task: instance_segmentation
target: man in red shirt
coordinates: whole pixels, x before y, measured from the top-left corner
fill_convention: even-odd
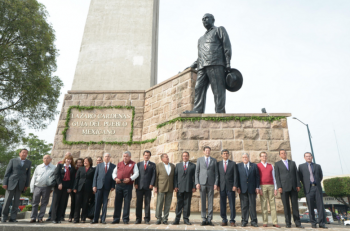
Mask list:
[[[112,224],[119,223],[121,214],[121,210],[124,199],[123,218],[124,225],[129,223],[130,204],[132,197],[132,192],[134,180],[139,176],[139,170],[136,163],[131,160],[131,153],[127,150],[123,155],[123,161],[119,162],[115,168],[114,168],[112,176],[116,183],[115,207]]]
[[[273,226],[274,227],[280,228],[280,227],[277,223],[277,219],[275,201],[275,197],[277,194],[277,186],[275,178],[274,168],[272,164],[267,163],[267,153],[262,151],[259,155],[261,160],[261,163],[257,164],[259,172],[260,178],[260,197],[261,205],[263,220],[263,227],[267,227],[268,219],[268,212],[267,201],[269,201]]]

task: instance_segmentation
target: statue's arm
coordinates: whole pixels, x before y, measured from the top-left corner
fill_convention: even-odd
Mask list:
[[[232,53],[231,45],[229,37],[227,32],[225,28],[223,27],[219,27],[219,36],[221,40],[223,45],[224,53],[226,61],[226,67],[229,68],[230,68],[230,64]]]
[[[188,67],[187,67],[183,70],[189,69],[187,68],[191,68],[196,69],[198,65],[197,63],[197,59],[193,64]]]

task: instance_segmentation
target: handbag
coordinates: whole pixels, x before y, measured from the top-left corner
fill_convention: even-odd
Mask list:
[[[55,187],[57,185],[55,176],[54,172],[48,177],[47,182],[47,186],[50,187]]]

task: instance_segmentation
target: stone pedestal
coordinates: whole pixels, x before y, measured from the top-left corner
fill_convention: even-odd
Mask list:
[[[145,149],[152,151],[151,161],[159,164],[161,153],[168,153],[171,162],[176,164],[181,161],[181,153],[187,150],[190,154],[190,161],[196,163],[198,157],[203,156],[203,146],[210,146],[212,150],[211,156],[218,160],[222,160],[220,152],[223,149],[228,149],[232,155],[230,159],[240,163],[242,152],[248,152],[251,158],[251,162],[256,163],[260,162],[259,153],[264,150],[268,155],[268,162],[273,164],[279,160],[278,149],[285,149],[291,159],[289,135],[286,117],[292,115],[288,113],[262,114],[182,114],[182,111],[193,109],[194,89],[197,76],[195,70],[189,69],[145,91],[141,90],[135,91],[70,91],[65,96],[65,101],[62,108],[54,143],[52,154],[54,164],[63,159],[64,155],[67,151],[71,152],[74,158],[91,156],[95,162],[97,156],[102,156],[105,151],[111,154],[111,162],[116,164],[122,160],[122,153],[128,149],[132,154],[132,159],[137,162],[143,159],[142,154]],[[67,112],[71,106],[101,107],[116,106],[133,106],[135,111],[132,143],[120,145],[103,143],[97,144],[75,144],[71,145],[63,143],[63,132],[66,126]],[[193,195],[192,206],[192,211],[200,211],[199,191]],[[215,191],[214,211],[219,211],[219,194]],[[277,200],[277,208],[279,212],[283,212],[283,207],[281,201]],[[236,196],[236,209],[240,212],[240,205],[238,196]],[[114,191],[109,202],[109,206],[114,206]],[[176,203],[176,198],[174,196],[171,209],[175,211]],[[152,197],[152,208],[155,208],[156,197]],[[260,212],[260,204],[258,195],[257,208]],[[135,192],[132,201],[132,206],[135,206]],[[156,138],[153,142],[139,143],[154,139]],[[271,122],[265,119],[270,118]]]

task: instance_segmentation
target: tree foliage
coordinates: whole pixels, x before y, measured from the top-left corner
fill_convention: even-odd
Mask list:
[[[47,12],[44,6],[35,0],[0,0],[0,139],[13,139],[20,140],[20,132],[23,126],[27,126],[36,129],[42,129],[47,127],[48,123],[52,121],[58,112],[56,109],[61,87],[63,86],[62,82],[58,77],[51,74],[56,71],[56,59],[58,52],[54,44],[55,36],[53,28],[47,21]]]
[[[350,177],[337,177],[333,178],[327,179],[323,181],[325,193],[329,196],[333,197],[341,203],[349,207],[350,209],[349,201],[350,203]],[[344,196],[348,198],[348,203],[344,200]]]

